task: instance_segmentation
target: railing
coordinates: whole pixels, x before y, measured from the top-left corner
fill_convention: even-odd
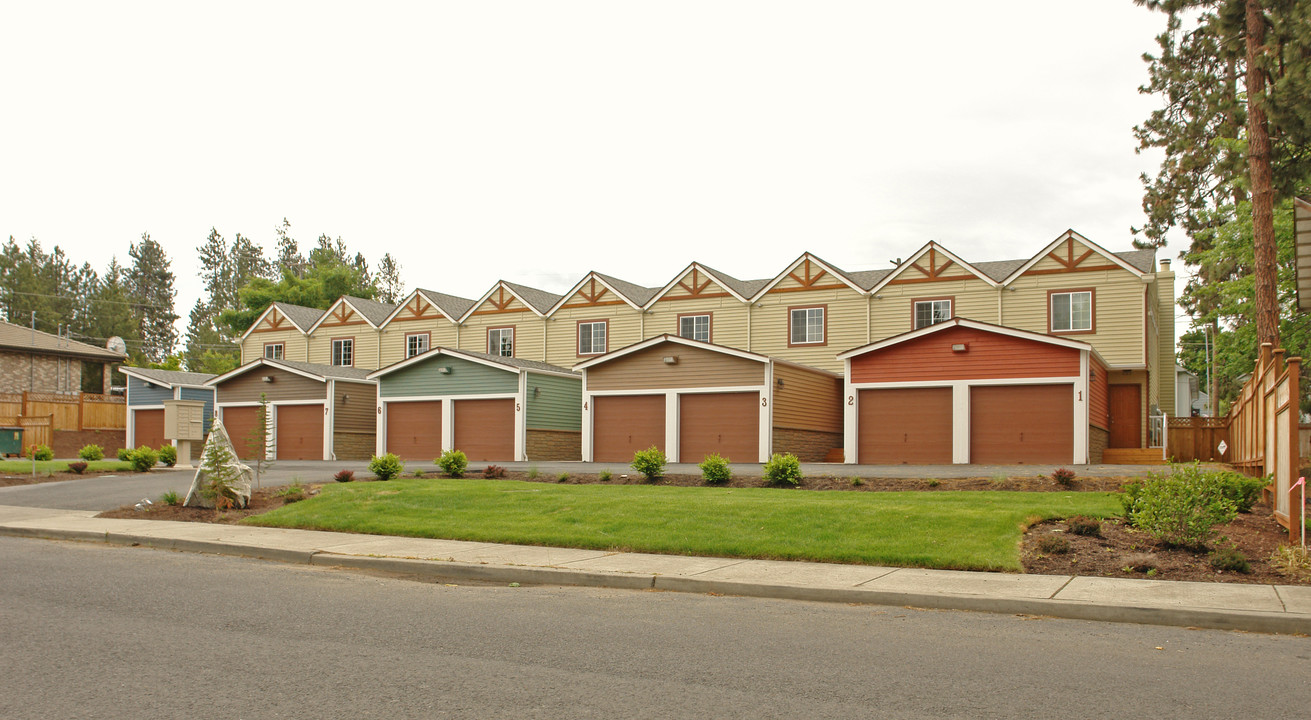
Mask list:
[[[1149,414],[1148,435],[1148,448],[1164,448],[1166,439],[1166,416],[1162,413]]]

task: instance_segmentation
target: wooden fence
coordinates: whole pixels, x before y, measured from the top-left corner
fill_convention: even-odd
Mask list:
[[[1197,460],[1208,462],[1223,462],[1233,455],[1229,451],[1232,444],[1229,440],[1229,418],[1195,417],[1168,418],[1167,425],[1166,457],[1175,462],[1190,462]],[[1221,442],[1225,443],[1225,452],[1220,452]]]
[[[46,393],[24,392],[20,393],[0,393],[0,425],[9,424],[27,427],[22,419],[33,419],[32,427],[48,427],[47,433],[57,430],[121,430],[126,428],[126,402],[124,397],[87,393]],[[34,440],[25,437],[25,444],[34,444]],[[45,444],[50,444],[48,436]]]
[[[1298,531],[1304,522],[1304,508],[1300,499],[1290,496],[1290,490],[1297,480],[1301,465],[1299,428],[1300,406],[1299,381],[1300,357],[1283,358],[1285,351],[1264,343],[1261,347],[1256,366],[1251,378],[1244,386],[1228,415],[1230,454],[1230,463],[1248,475],[1272,477],[1274,513],[1276,519],[1289,530],[1291,540],[1299,537]]]

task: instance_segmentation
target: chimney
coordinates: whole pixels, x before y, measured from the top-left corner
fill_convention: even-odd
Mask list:
[[[1160,260],[1160,272],[1170,272],[1171,266],[1171,260],[1168,258],[1164,258]]]

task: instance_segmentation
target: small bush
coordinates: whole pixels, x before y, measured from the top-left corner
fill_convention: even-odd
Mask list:
[[[1061,467],[1052,472],[1051,479],[1057,483],[1065,487],[1069,487],[1073,485],[1076,475],[1074,471],[1067,468]]]
[[[148,446],[143,445],[135,450],[129,452],[128,461],[136,472],[147,472],[155,467],[159,460],[159,456],[157,452]]]
[[[68,468],[75,473],[82,474],[87,469],[88,465],[86,462],[77,461],[68,463]]]
[[[939,487],[942,482],[937,479],[930,479],[927,483],[928,487],[933,488]]]
[[[1237,504],[1226,496],[1226,483],[1219,473],[1203,470],[1198,463],[1173,467],[1170,473],[1153,473],[1137,492],[1131,504],[1126,505],[1126,517],[1130,523],[1166,545],[1191,548],[1203,548],[1214,532],[1214,527],[1232,521],[1237,513]]]
[[[1251,573],[1251,567],[1246,555],[1233,546],[1217,548],[1210,557],[1210,565],[1217,570],[1242,573]]]
[[[166,444],[161,446],[158,452],[159,460],[164,463],[167,467],[173,467],[177,465],[178,456],[176,447],[170,444]]]
[[[504,467],[492,464],[486,467],[483,472],[484,478],[500,479],[506,477],[507,472]]]
[[[27,458],[33,458],[38,461],[48,461],[53,459],[53,451],[49,446],[42,444],[30,445],[26,454]]]
[[[1065,554],[1070,552],[1071,548],[1071,544],[1068,538],[1058,535],[1050,535],[1041,538],[1038,544],[1039,549],[1042,553],[1049,554]]]
[[[333,479],[338,483],[350,482],[354,480],[354,473],[350,470],[343,469],[334,474]]]
[[[534,480],[538,478],[540,473],[539,469],[535,466],[530,466],[526,473],[527,479]]]
[[[1066,520],[1067,527],[1071,533],[1082,536],[1096,537],[1100,536],[1101,523],[1098,519],[1085,516],[1074,516]]]
[[[404,464],[397,455],[390,453],[386,453],[381,456],[373,455],[367,468],[380,480],[387,481],[400,475],[404,472]]]
[[[78,453],[79,458],[86,461],[91,462],[102,460],[104,456],[104,452],[101,446],[93,444],[88,444],[80,449]]]
[[[1233,502],[1238,512],[1243,513],[1250,513],[1252,507],[1260,497],[1262,490],[1271,483],[1270,477],[1254,478],[1231,471],[1216,473],[1218,481],[1222,483],[1222,491],[1225,497]]]
[[[723,484],[731,480],[732,474],[728,459],[712,453],[699,464],[705,483],[713,485]]]
[[[444,452],[442,456],[434,461],[450,478],[462,478],[468,466],[468,460],[466,454],[459,450],[452,449]]]
[[[419,469],[414,471],[413,477],[418,478],[424,478],[425,476],[423,470]]]
[[[567,472],[561,472],[556,479],[558,483],[566,483],[570,478],[570,474]]]
[[[774,453],[762,469],[762,480],[768,485],[796,487],[801,484],[802,476],[799,459],[793,454],[780,454]]]
[[[648,482],[657,480],[663,476],[667,459],[663,452],[654,445],[648,449],[637,451],[630,465],[636,471],[644,476]]]
[[[160,497],[160,502],[172,506],[177,506],[181,505],[183,498],[175,491],[170,490],[164,492]]]
[[[864,486],[865,482],[862,478],[858,477],[854,477],[850,479],[850,484],[854,487],[859,487]]]
[[[602,469],[599,474],[598,477],[601,482],[608,482],[612,479],[613,475],[612,471],[608,469]]]
[[[278,490],[275,494],[286,504],[300,501],[306,498],[305,488],[300,484],[299,480],[293,480],[290,484]]]
[[[130,457],[132,450],[128,448],[119,448],[116,452],[116,456],[119,461],[128,461]]]

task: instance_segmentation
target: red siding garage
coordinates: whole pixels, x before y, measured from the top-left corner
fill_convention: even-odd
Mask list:
[[[515,400],[511,398],[453,401],[454,447],[465,453],[469,460],[478,462],[493,461],[512,461],[514,457],[514,424]]]
[[[164,410],[159,408],[154,410],[137,410],[133,412],[135,425],[134,430],[134,447],[147,446],[157,449],[167,442],[164,437]]]
[[[984,464],[1058,464],[1070,462],[1073,455],[1073,389],[1071,385],[1050,385],[973,386],[970,392],[970,462]]]
[[[322,460],[324,456],[324,404],[310,404],[308,405],[281,405],[276,408],[276,460]]]
[[[710,454],[715,453],[736,462],[755,462],[759,454],[760,442],[760,396],[758,392],[735,392],[731,393],[704,393],[684,394],[680,396],[679,451],[681,463],[700,463]]]
[[[261,442],[257,435],[260,407],[230,407],[222,409],[222,422],[239,458],[245,460],[251,460],[257,458]]]
[[[631,462],[634,452],[655,446],[663,451],[665,447],[665,395],[610,396],[597,396],[593,398],[594,410],[594,443],[593,454],[595,462]]]
[[[407,461],[431,461],[441,456],[442,418],[441,400],[435,401],[391,402],[386,405],[386,452],[393,453]]]
[[[952,432],[953,415],[952,388],[948,387],[872,389],[859,391],[859,440],[857,462],[864,464],[951,464],[953,459]]]

